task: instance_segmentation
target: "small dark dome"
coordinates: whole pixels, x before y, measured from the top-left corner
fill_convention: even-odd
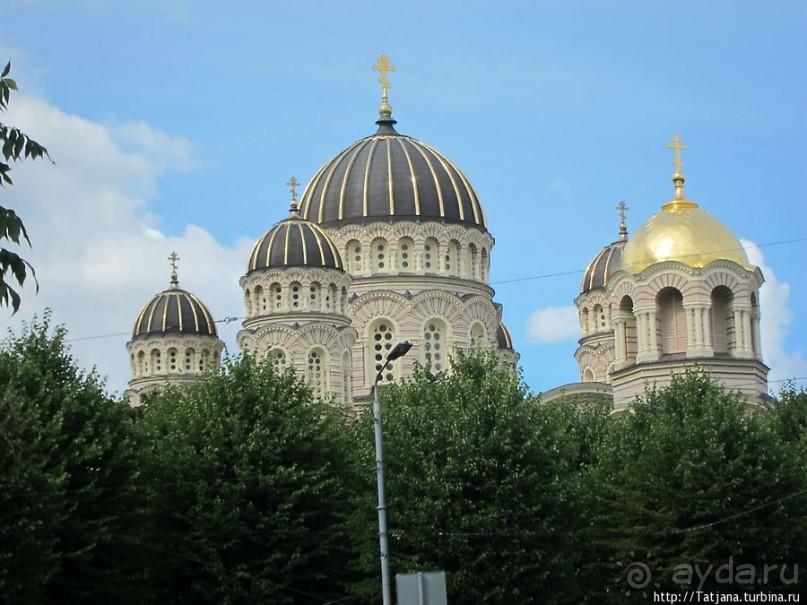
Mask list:
[[[500,322],[497,331],[498,349],[514,350],[513,347],[512,339],[509,332],[502,322]]]
[[[276,224],[257,241],[250,256],[247,273],[272,268],[301,267],[317,267],[343,270],[342,260],[336,247],[328,235],[317,225],[300,218],[297,212],[293,209],[291,217]]]
[[[211,314],[204,304],[194,295],[180,288],[175,283],[173,287],[158,294],[148,303],[144,306],[138,315],[134,326],[132,338],[171,335],[193,335],[217,337],[217,330]]]
[[[619,270],[622,258],[623,250],[627,242],[626,240],[619,240],[607,246],[591,261],[586,270],[582,281],[580,293],[583,294],[599,288],[604,288],[613,274]]]
[[[325,164],[309,183],[302,197],[300,211],[302,218],[324,225],[363,224],[372,220],[394,221],[398,220],[431,221],[465,225],[487,231],[486,221],[480,201],[469,181],[453,163],[433,148],[415,139],[400,134],[394,129],[395,119],[383,117],[376,122],[379,126],[377,133],[353,144]]]

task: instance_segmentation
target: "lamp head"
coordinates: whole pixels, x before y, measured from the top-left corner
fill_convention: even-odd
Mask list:
[[[411,348],[413,346],[411,341],[407,340],[399,340],[388,353],[386,358],[387,362],[393,361],[405,355]]]

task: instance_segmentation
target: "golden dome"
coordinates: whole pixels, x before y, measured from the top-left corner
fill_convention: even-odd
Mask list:
[[[683,192],[684,175],[677,170],[673,178],[676,187],[675,197],[636,231],[624,247],[620,268],[636,275],[653,264],[666,261],[678,261],[690,267],[700,268],[716,260],[730,260],[748,269],[753,269],[739,240],[723,223],[698,206],[694,201],[687,199]]]

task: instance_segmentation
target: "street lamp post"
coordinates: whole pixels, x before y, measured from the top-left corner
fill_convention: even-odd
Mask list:
[[[378,395],[378,384],[383,372],[391,362],[406,354],[412,348],[412,343],[407,340],[400,340],[389,352],[381,368],[375,377],[373,385],[373,417],[375,437],[376,462],[377,466],[378,514],[383,605],[392,605],[389,567],[388,533],[384,484],[382,445],[381,413]]]

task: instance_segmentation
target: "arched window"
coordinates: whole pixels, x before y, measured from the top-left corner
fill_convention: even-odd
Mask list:
[[[715,354],[725,354],[731,352],[734,347],[734,330],[732,313],[733,295],[730,289],[725,286],[718,286],[711,292],[711,308],[710,319],[712,343],[712,347]]]
[[[147,371],[147,365],[145,359],[145,353],[141,350],[137,355],[137,376],[143,376]]]
[[[372,244],[373,264],[374,272],[388,272],[390,269],[388,244],[386,240],[382,238],[376,238]]]
[[[168,351],[168,355],[169,371],[174,372],[178,371],[178,351],[174,348],[170,348]]]
[[[391,322],[385,319],[379,319],[371,324],[370,331],[368,358],[371,360],[371,369],[369,378],[371,384],[378,372],[381,372],[381,378],[378,383],[391,382],[398,373],[396,366],[389,363],[384,370],[384,361],[389,351],[395,343],[395,337],[394,328]]]
[[[593,308],[593,316],[592,318],[595,323],[595,332],[601,332],[607,330],[607,318],[603,307],[599,304],[595,304]]]
[[[319,347],[310,349],[307,356],[306,373],[306,378],[312,390],[315,397],[323,399],[327,393],[326,376],[327,372],[326,367],[326,357],[327,353]]]
[[[446,367],[446,329],[445,322],[439,319],[434,318],[425,323],[423,329],[423,342],[421,347],[422,361],[425,366],[436,372],[442,371]]]
[[[590,319],[589,310],[586,306],[580,312],[580,324],[582,333],[584,336],[589,334],[590,329]]]
[[[659,340],[662,354],[666,355],[686,352],[687,344],[686,316],[683,304],[683,298],[681,292],[674,288],[669,287],[661,290],[656,298],[657,321],[661,336]]]
[[[438,268],[438,251],[439,249],[437,240],[433,238],[429,238],[425,240],[423,252],[423,268],[425,272],[436,272]]]
[[[584,382],[594,382],[596,379],[595,375],[593,371],[590,367],[588,367],[584,370],[582,378],[583,383]]]
[[[289,307],[291,311],[298,310],[302,308],[302,288],[300,282],[292,282],[290,286],[289,292],[290,296]]]
[[[252,292],[247,288],[244,292],[244,301],[246,313],[247,317],[251,317],[254,313],[253,308]]]
[[[315,311],[321,311],[321,302],[320,298],[321,294],[321,285],[317,282],[312,282],[309,288],[309,302],[308,306],[310,310]]]
[[[271,361],[273,369],[276,373],[280,374],[285,370],[287,362],[287,356],[285,352],[282,348],[276,347],[271,350]]]
[[[157,349],[153,349],[151,352],[151,364],[152,372],[162,372],[162,367],[161,352]]]
[[[259,285],[255,287],[254,292],[252,299],[251,305],[252,313],[257,315],[258,314],[265,313],[267,310],[267,302],[262,286]]]
[[[624,322],[624,332],[623,339],[626,361],[629,363],[635,363],[638,349],[636,319],[633,312],[633,301],[629,296],[625,296],[620,300],[619,311],[620,317]]]
[[[414,247],[414,242],[409,238],[401,238],[398,243],[398,270],[402,272],[410,272],[414,270],[414,259],[413,255]]]
[[[210,350],[204,349],[199,357],[199,371],[203,373],[209,369],[210,361]]]
[[[362,274],[363,260],[363,252],[361,243],[356,240],[351,240],[347,245],[347,252],[346,256],[348,268],[348,272],[354,275]]]
[[[184,359],[184,372],[193,372],[194,353],[195,355],[194,349],[190,348],[185,350]]]
[[[470,348],[484,348],[488,344],[486,336],[486,330],[482,323],[478,322],[474,322],[471,327],[469,333]]]
[[[274,306],[275,310],[283,310],[284,306],[283,294],[281,285],[275,282],[271,286],[270,291],[272,296],[274,300]],[[266,307],[266,303],[264,301],[264,310],[268,310]]]
[[[459,275],[460,271],[459,262],[459,243],[453,240],[449,242],[449,243],[446,249],[445,262],[444,266],[446,274],[455,275]]]
[[[466,274],[468,278],[479,282],[479,251],[474,243],[468,245],[467,264],[467,269]]]

